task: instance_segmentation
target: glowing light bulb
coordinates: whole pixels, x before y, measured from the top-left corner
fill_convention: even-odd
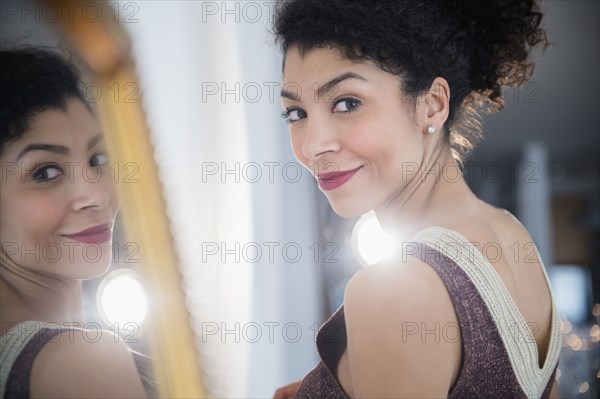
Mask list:
[[[104,320],[109,325],[113,325],[118,322],[120,326],[124,326],[128,323],[133,323],[138,326],[142,324],[147,313],[148,308],[147,297],[139,278],[132,270],[126,269],[122,269],[111,272],[107,275],[98,288],[97,297],[97,301],[100,313]]]
[[[352,247],[355,254],[364,265],[372,265],[393,253],[395,245],[392,237],[384,232],[379,224],[378,220],[373,212],[369,212],[361,217],[355,225],[352,234]]]

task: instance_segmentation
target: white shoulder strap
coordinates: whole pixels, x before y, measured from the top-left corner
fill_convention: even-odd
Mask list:
[[[424,243],[454,261],[467,275],[477,289],[488,309],[498,329],[517,379],[528,398],[540,398],[557,364],[561,346],[560,321],[554,301],[552,303],[552,320],[550,345],[543,367],[539,368],[539,357],[535,339],[522,315],[515,304],[501,278],[493,267],[475,246],[462,235],[456,231],[440,227],[429,227],[418,233],[415,237],[415,241]],[[552,295],[548,278],[546,274],[546,281]]]
[[[0,397],[4,397],[5,390],[10,372],[15,361],[23,349],[38,332],[44,328],[57,329],[62,328],[56,324],[48,323],[37,321],[25,321],[16,325],[5,334],[0,337]]]

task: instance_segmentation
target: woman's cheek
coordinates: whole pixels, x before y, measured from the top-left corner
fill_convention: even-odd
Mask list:
[[[298,132],[291,132],[291,137],[292,149],[295,156],[298,161],[304,165],[308,167],[308,159],[304,155],[302,150],[304,143],[304,137]]]

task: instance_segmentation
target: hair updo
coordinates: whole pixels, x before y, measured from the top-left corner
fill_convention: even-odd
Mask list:
[[[7,144],[16,141],[27,131],[29,122],[37,113],[50,109],[57,109],[66,110],[68,99],[78,99],[91,111],[91,106],[83,92],[80,83],[80,76],[76,68],[56,53],[43,48],[27,47],[20,47],[12,49],[0,49],[0,156]]]
[[[446,79],[450,88],[449,116],[443,128],[454,156],[461,163],[481,138],[481,124],[478,111],[485,105],[492,110],[500,110],[504,104],[501,97],[503,86],[515,87],[527,82],[533,71],[534,63],[529,57],[529,50],[540,43],[545,48],[548,44],[544,30],[540,26],[542,14],[535,0],[378,0],[374,1],[354,0],[279,0],[275,11],[274,32],[285,54],[290,47],[297,46],[302,55],[314,48],[332,46],[348,59],[355,61],[370,60],[384,70],[400,77],[402,94],[413,100],[430,88],[434,79],[439,76]]]

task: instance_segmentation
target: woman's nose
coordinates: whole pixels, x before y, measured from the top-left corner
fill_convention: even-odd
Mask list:
[[[73,210],[80,211],[87,208],[100,209],[104,209],[108,204],[110,200],[110,189],[109,184],[112,184],[109,178],[101,174],[107,172],[99,167],[85,166],[81,168],[75,168],[75,172],[72,181],[72,191],[73,195],[72,206]]]
[[[313,118],[311,121],[309,117],[302,147],[302,153],[308,160],[316,161],[323,157],[325,154],[339,151],[341,146],[333,124],[327,121],[326,118]]]

